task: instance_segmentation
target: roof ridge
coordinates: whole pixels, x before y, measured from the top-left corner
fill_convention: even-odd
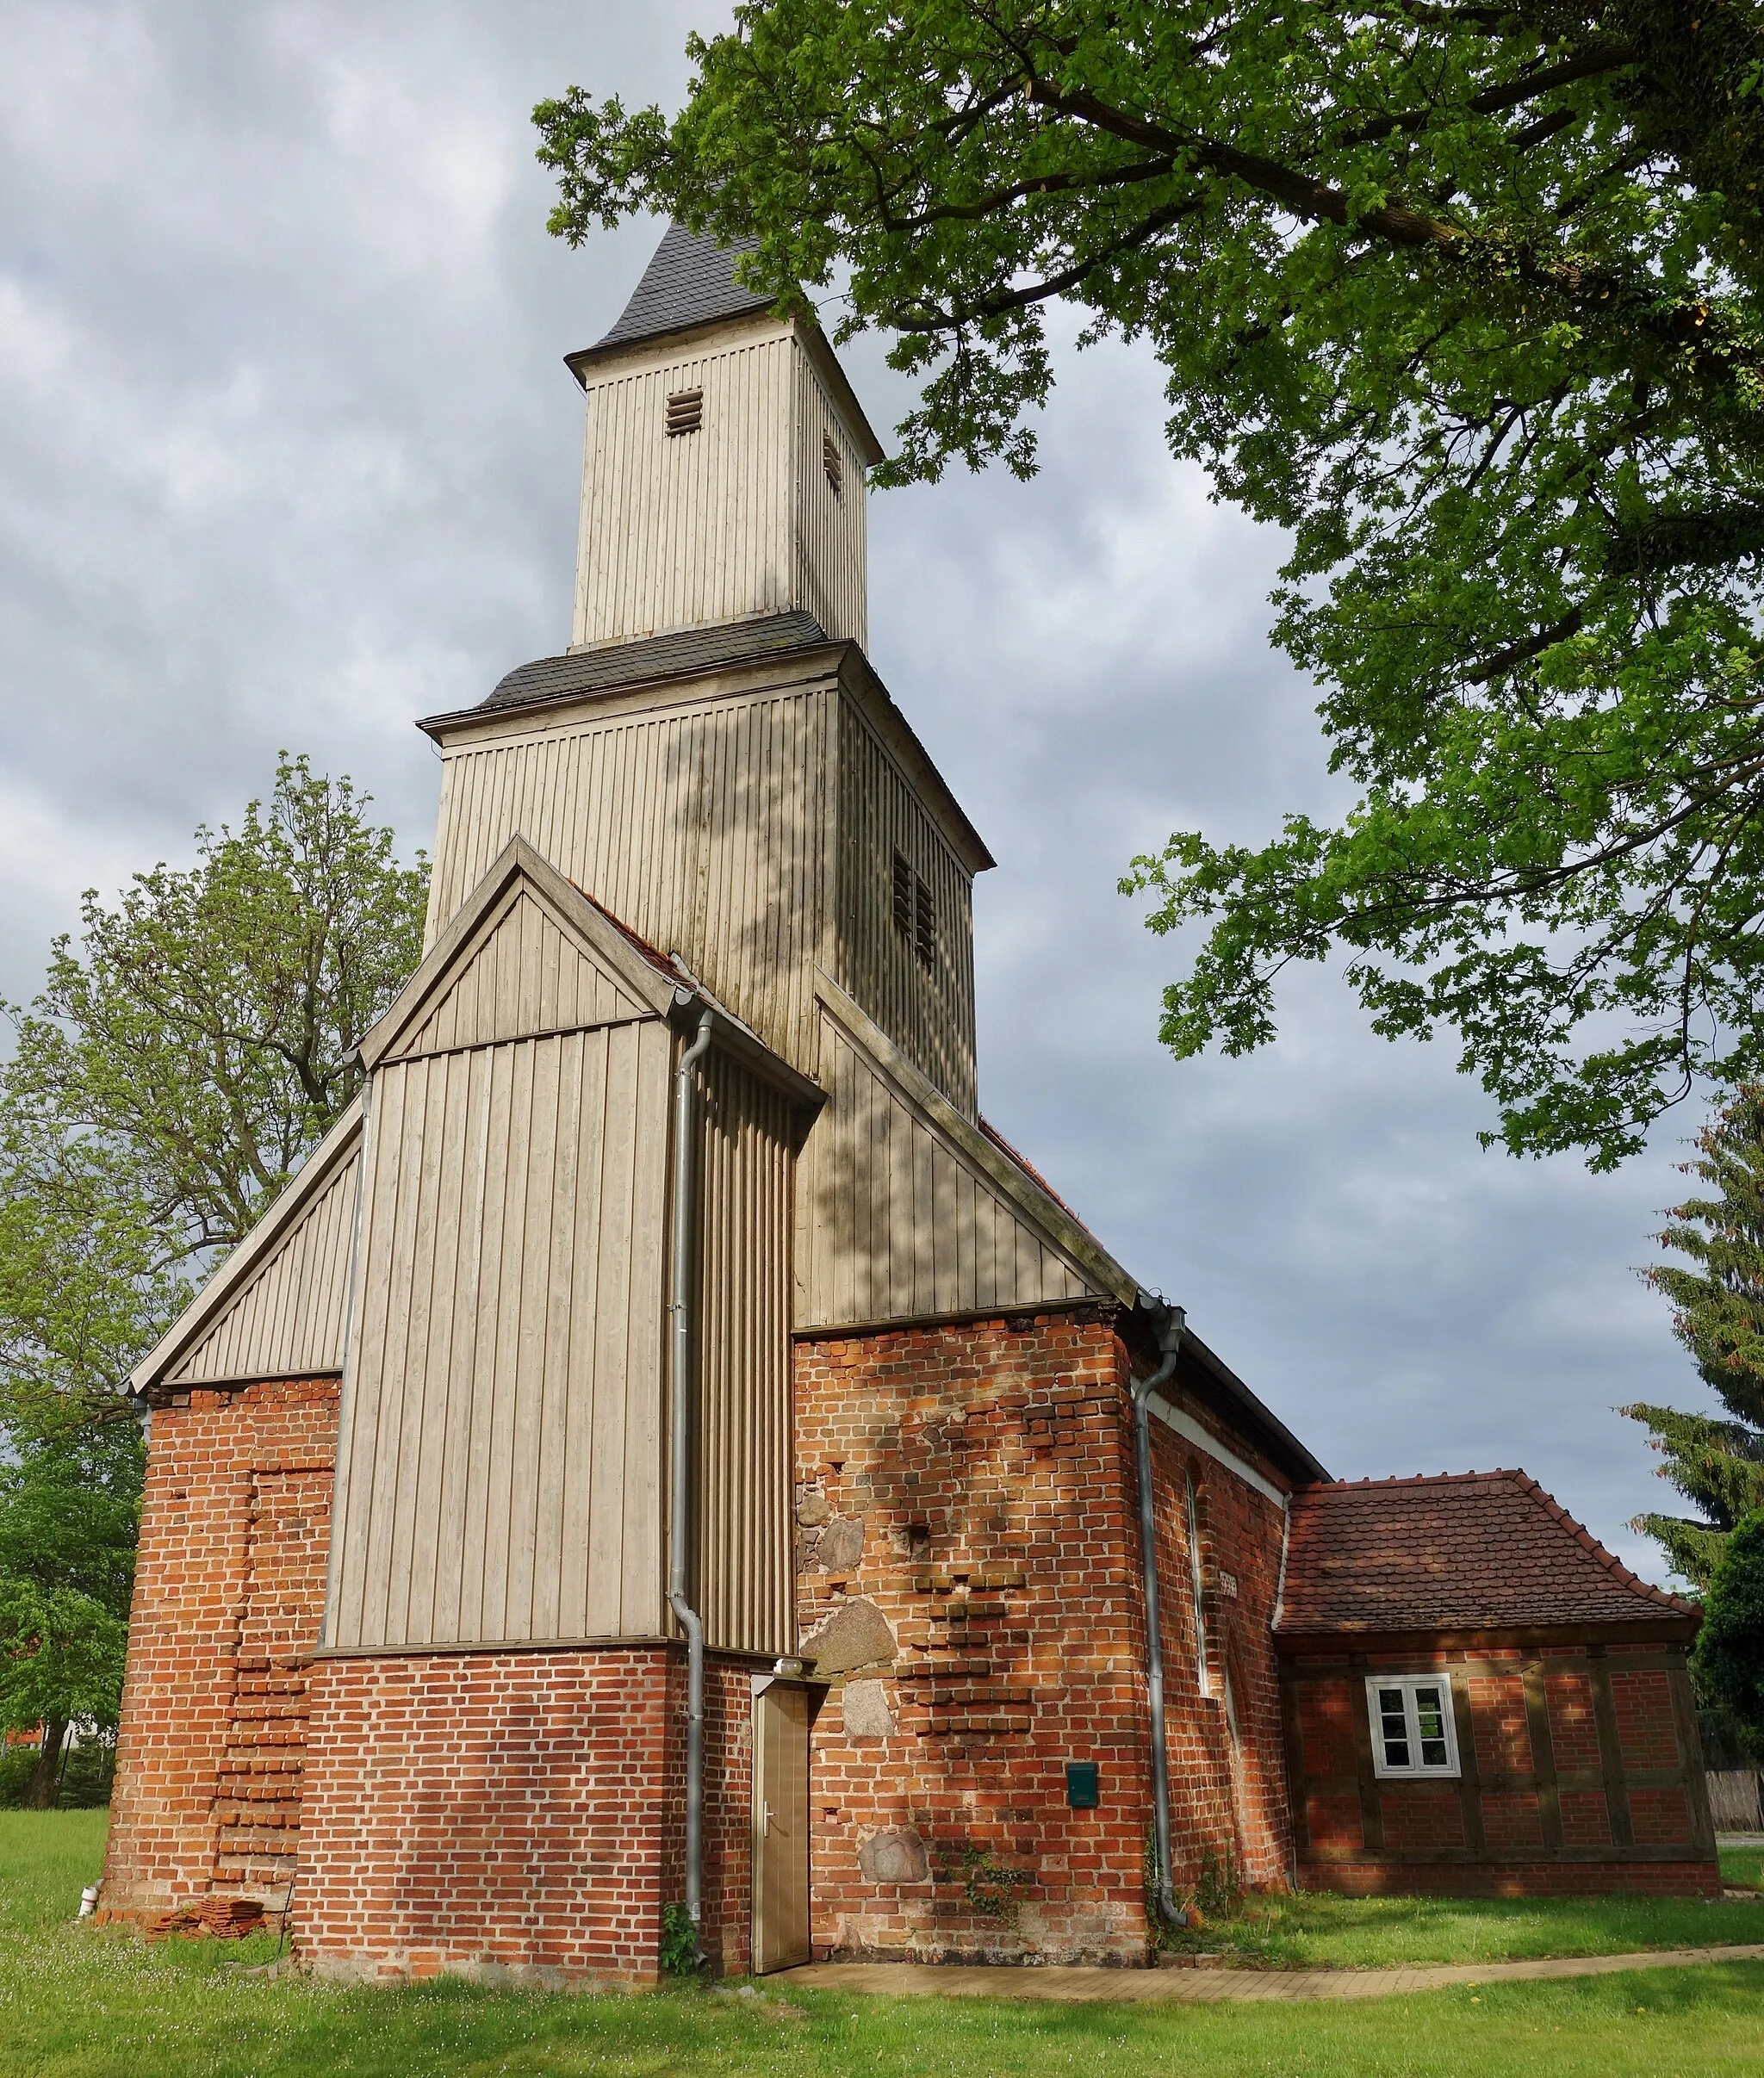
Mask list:
[[[1511,1479],[1515,1473],[1504,1468],[1486,1472],[1472,1471],[1430,1474],[1388,1475],[1353,1479],[1340,1479],[1310,1483],[1303,1491],[1307,1494],[1370,1490],[1386,1491],[1397,1487],[1433,1486],[1480,1480]]]

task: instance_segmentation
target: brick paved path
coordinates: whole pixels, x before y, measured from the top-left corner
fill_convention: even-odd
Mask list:
[[[1257,1970],[1216,1968],[1144,1969],[1065,1967],[974,1967],[877,1963],[828,1963],[804,1966],[773,1976],[767,1988],[853,1991],[881,1995],[979,1996],[1047,2000],[1188,2003],[1370,1998],[1459,1984],[1574,1977],[1739,1960],[1764,1960],[1764,1943],[1535,1960],[1368,1969]]]

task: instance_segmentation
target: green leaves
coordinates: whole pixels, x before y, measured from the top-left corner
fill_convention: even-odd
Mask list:
[[[161,865],[137,876],[113,909],[89,892],[81,942],[57,941],[44,993],[20,1020],[17,1051],[3,1073],[3,1103],[38,1134],[89,1141],[97,1159],[126,1170],[169,1263],[239,1239],[360,1085],[353,1049],[419,959],[426,872],[397,865],[390,831],[370,825],[351,783],[314,777],[306,760],[283,758],[269,805],[250,803],[239,831],[198,832],[199,864],[183,872]]]
[[[1705,1589],[1735,1524],[1764,1507],[1764,1088],[1747,1086],[1698,1137],[1696,1158],[1684,1166],[1715,1192],[1674,1206],[1660,1243],[1690,1262],[1654,1265],[1643,1275],[1672,1303],[1674,1333],[1695,1360],[1700,1377],[1727,1411],[1724,1419],[1641,1403],[1619,1411],[1645,1425],[1664,1461],[1660,1473],[1702,1510],[1701,1521],[1649,1514],[1631,1525],[1660,1540],[1680,1575]]]
[[[1705,1605],[1705,1615],[1692,1662],[1699,1689],[1732,1721],[1756,1759],[1764,1762],[1764,1510],[1759,1510],[1736,1524],[1715,1568]]]
[[[1128,875],[1158,931],[1204,922],[1202,948],[1166,997],[1164,1036],[1179,1055],[1269,1043],[1285,964],[1341,950],[1375,1028],[1394,1039],[1451,1027],[1515,1153],[1578,1148],[1607,1168],[1638,1147],[1650,1120],[1697,1084],[1760,1073],[1758,810],[1764,770],[1758,567],[1764,552],[1764,111],[1748,85],[1764,60],[1764,23],[1751,0],[1613,0],[1588,14],[1532,4],[1499,13],[1378,0],[1350,14],[1163,0],[754,0],[729,34],[692,47],[698,76],[676,117],[572,92],[536,111],[564,237],[649,208],[728,239],[757,237],[743,276],[790,308],[839,284],[838,334],[874,325],[895,334],[891,363],[922,384],[878,482],[935,478],[952,459],[1034,469],[1034,416],[1051,394],[1043,310],[1055,298],[1084,306],[1089,337],[1145,337],[1169,369],[1170,447],[1208,467],[1221,494],[1290,535],[1274,635],[1320,684],[1333,763],[1361,791],[1339,830],[1293,821],[1267,846],[1217,848],[1189,832]]]

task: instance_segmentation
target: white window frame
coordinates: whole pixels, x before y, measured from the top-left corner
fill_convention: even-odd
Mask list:
[[[1453,1779],[1461,1777],[1452,1679],[1449,1672],[1368,1676],[1364,1684],[1376,1777],[1384,1779]],[[1419,1759],[1421,1746],[1415,1693],[1421,1686],[1440,1690],[1444,1698],[1443,1723],[1447,1755],[1445,1765],[1424,1765]],[[1408,1743],[1413,1760],[1407,1766],[1390,1765],[1386,1759],[1379,1690],[1398,1690],[1402,1692]]]

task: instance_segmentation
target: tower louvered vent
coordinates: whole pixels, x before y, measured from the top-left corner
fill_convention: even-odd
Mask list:
[[[895,930],[912,946],[916,959],[928,973],[935,970],[937,941],[935,903],[932,890],[903,855],[897,852],[892,858],[891,912]]]
[[[668,394],[667,400],[666,434],[670,438],[698,431],[702,425],[703,392],[701,388]]]
[[[839,450],[830,433],[824,433],[823,437],[823,457],[824,472],[835,499],[842,494],[842,462]]]

